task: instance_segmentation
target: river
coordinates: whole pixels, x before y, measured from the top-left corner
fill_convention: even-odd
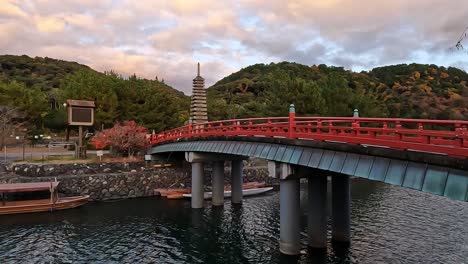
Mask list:
[[[107,202],[90,203],[82,208],[59,212],[8,216],[0,216],[0,263],[297,263],[468,263],[468,203],[453,200],[408,189],[362,179],[352,179],[352,242],[350,248],[329,243],[327,251],[307,250],[306,237],[306,215],[301,218],[303,225],[302,241],[304,254],[297,257],[282,256],[279,252],[279,192],[275,191],[265,195],[245,199],[243,206],[232,206],[228,200],[223,208],[207,208],[203,210],[191,210],[189,201],[154,198],[144,198]],[[305,213],[306,193],[301,192],[301,210]]]

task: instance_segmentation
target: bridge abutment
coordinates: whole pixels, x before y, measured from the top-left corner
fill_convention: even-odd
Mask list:
[[[350,243],[351,236],[350,231],[350,211],[351,207],[350,202],[350,176],[342,174],[333,174],[332,177],[332,240],[345,243]]]

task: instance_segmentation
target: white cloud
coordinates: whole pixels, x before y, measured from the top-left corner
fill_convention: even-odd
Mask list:
[[[61,32],[63,31],[65,27],[65,20],[59,17],[35,17],[34,20],[36,26],[38,30],[38,31],[43,32],[53,33],[57,32]]]
[[[17,1],[13,0],[0,0],[0,17],[23,17],[27,16],[27,15],[21,8],[17,6]]]
[[[126,75],[135,73],[140,76],[151,78],[157,76],[178,89],[189,92],[197,61],[202,62],[202,72],[209,86],[227,74],[253,63],[268,63],[272,61],[291,60],[306,64],[326,63],[357,69],[365,69],[390,63],[417,62],[464,66],[465,54],[447,53],[448,48],[456,42],[459,34],[467,24],[468,2],[451,0],[445,1],[427,0],[363,1],[331,0],[317,1],[299,0],[266,2],[257,0],[225,1],[207,0],[196,1],[128,0],[38,0],[32,1],[0,0],[0,48],[4,53],[54,57],[81,62],[102,71],[111,69]]]

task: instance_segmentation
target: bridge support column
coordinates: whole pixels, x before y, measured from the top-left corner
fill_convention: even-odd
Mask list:
[[[350,241],[350,178],[348,175],[340,174],[336,174],[332,176],[332,240],[339,242],[349,243]]]
[[[215,206],[223,206],[224,202],[224,161],[214,161],[213,164],[212,185],[212,205]]]
[[[231,167],[231,200],[232,204],[241,204],[242,202],[243,197],[242,193],[243,173],[243,161],[241,160],[232,160]]]
[[[308,213],[308,243],[309,247],[316,248],[327,248],[327,177],[324,175],[318,174],[316,175],[309,175],[308,180],[308,203],[307,207]]]
[[[192,167],[192,181],[191,196],[192,194],[191,201],[191,206],[194,210],[195,209],[203,208],[204,198],[204,164],[201,162],[193,162],[191,163]]]
[[[287,255],[298,255],[300,252],[300,186],[299,178],[294,177],[294,175],[288,176],[291,170],[285,169],[281,169],[280,176],[280,252]],[[282,163],[281,166],[290,168],[290,166]]]

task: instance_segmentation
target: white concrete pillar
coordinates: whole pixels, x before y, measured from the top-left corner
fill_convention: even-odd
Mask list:
[[[192,181],[191,196],[192,194],[191,201],[191,207],[195,209],[203,208],[204,196],[204,164],[201,162],[193,162],[191,163],[192,167]]]
[[[231,200],[232,204],[241,204],[242,202],[243,197],[242,193],[243,175],[243,161],[241,160],[232,160],[231,167]]]
[[[326,200],[327,196],[327,176],[318,174],[316,175],[308,175],[308,203],[307,207],[308,217],[308,246],[314,248],[327,248],[327,204]]]
[[[212,205],[215,206],[223,206],[224,202],[224,161],[217,161],[213,162],[212,184]]]
[[[342,174],[336,174],[332,176],[332,239],[335,241],[349,243],[351,235],[350,234],[350,199],[351,201],[350,192],[350,176]]]
[[[280,181],[280,252],[287,255],[298,255],[300,252],[300,198],[299,179],[285,179]]]

